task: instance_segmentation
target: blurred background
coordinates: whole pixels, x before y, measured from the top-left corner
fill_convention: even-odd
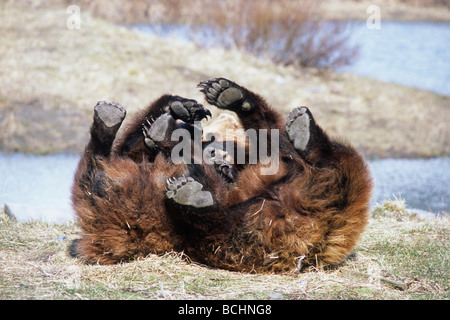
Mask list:
[[[93,107],[100,100],[116,101],[127,109],[128,115],[143,108],[163,93],[172,93],[204,101],[196,86],[199,81],[214,77],[227,77],[264,96],[273,107],[285,114],[297,106],[306,105],[311,109],[318,123],[333,136],[348,140],[369,159],[376,183],[373,204],[389,199],[405,199],[407,206],[439,214],[450,211],[450,19],[450,0],[323,0],[227,0],[219,1],[197,0],[114,0],[108,1],[0,0],[0,206],[6,203],[18,220],[38,219],[60,223],[73,218],[70,206],[70,188],[75,167],[88,139]],[[219,112],[211,106],[211,110],[216,116]]]

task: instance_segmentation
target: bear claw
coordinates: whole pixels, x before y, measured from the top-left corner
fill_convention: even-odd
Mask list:
[[[172,101],[167,108],[166,112],[167,110],[171,114],[174,119],[178,119],[188,123],[192,123],[195,121],[200,121],[208,117],[212,116],[211,112],[207,109],[201,104],[194,100],[190,99],[186,99],[178,96],[174,96]]]
[[[224,178],[227,183],[233,183],[237,180],[238,176],[238,172],[232,165],[229,161],[219,158],[214,158],[210,159],[213,160],[216,171]]]
[[[228,109],[233,107],[239,105],[240,109],[244,111],[251,111],[254,106],[248,100],[247,102],[245,91],[241,87],[234,83],[226,79],[222,78],[216,78],[209,80],[205,81],[201,81],[198,85],[201,92],[205,94],[207,102],[220,108],[224,109]]]
[[[144,141],[147,146],[151,149],[156,148],[156,142],[160,142],[165,140],[169,126],[169,122],[171,121],[171,116],[168,114],[163,114],[155,120],[151,117],[146,119],[146,120],[142,125],[142,129],[144,137]]]
[[[179,205],[184,206],[188,206],[196,208],[203,208],[213,206],[215,202],[212,195],[209,191],[202,191],[203,185],[195,180],[191,177],[182,176],[177,178],[170,178],[166,180],[166,197]]]

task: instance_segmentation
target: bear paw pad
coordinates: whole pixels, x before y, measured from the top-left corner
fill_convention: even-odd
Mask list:
[[[212,116],[210,111],[203,106],[203,105],[192,99],[186,99],[178,96],[174,96],[167,109],[170,113],[174,119],[178,119],[188,123],[192,123],[195,121],[200,121],[204,119],[208,116]]]
[[[156,142],[160,142],[165,140],[171,119],[171,116],[168,114],[164,114],[155,120],[152,118],[147,118],[145,122],[142,125],[142,129],[144,137],[144,141],[148,148],[152,149],[156,147]]]
[[[311,139],[311,132],[313,121],[310,111],[305,107],[301,107],[299,108],[295,108],[288,116],[286,122],[286,132],[289,139],[297,150],[302,152],[306,151],[306,150]]]
[[[246,95],[244,89],[229,80],[222,78],[217,78],[209,80],[200,82],[198,86],[201,92],[205,94],[207,102],[220,108],[225,109],[230,109],[230,108],[238,105],[242,111],[250,111],[255,107],[250,102],[245,99]]]
[[[203,185],[195,180],[191,177],[182,176],[178,178],[171,178],[166,181],[166,197],[179,205],[184,206],[188,206],[196,208],[203,208],[215,205],[214,204],[214,200],[212,194],[208,191],[202,191]]]
[[[126,115],[126,111],[123,107],[116,103],[103,101],[99,101],[94,109],[94,114],[96,122],[102,123],[105,127],[110,128],[114,127],[122,123]]]

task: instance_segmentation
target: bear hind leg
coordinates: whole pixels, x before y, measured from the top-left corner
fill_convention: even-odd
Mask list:
[[[108,156],[111,152],[112,146],[118,130],[126,116],[126,110],[118,104],[110,102],[99,101],[94,109],[94,119],[91,128],[91,138],[88,144],[86,151],[95,155]]]

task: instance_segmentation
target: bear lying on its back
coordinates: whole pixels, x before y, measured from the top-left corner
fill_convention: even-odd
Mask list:
[[[296,108],[286,118],[268,106],[262,97],[224,78],[201,82],[199,86],[209,104],[235,112],[245,132],[266,133],[262,135],[257,134],[246,143],[244,162],[237,163],[237,152],[233,152],[231,161],[218,157],[219,151],[213,153],[211,161],[195,159],[195,136],[201,129],[196,122],[210,115],[209,111],[195,101],[165,94],[137,116],[117,139],[116,134],[125,116],[125,112],[119,105],[102,102],[96,105],[90,140],[76,172],[72,200],[83,233],[76,247],[78,256],[91,263],[109,264],[129,260],[152,253],[162,254],[168,251],[183,251],[193,260],[215,267],[248,272],[283,272],[313,265],[318,267],[340,263],[350,254],[366,225],[372,181],[364,159],[350,146],[330,139],[316,123],[307,107]],[[181,127],[189,133],[192,152],[182,151],[187,163],[174,163],[173,152],[179,143],[171,140],[172,133]],[[261,154],[263,146],[277,155],[276,170],[267,173],[268,165],[263,161],[253,162],[252,156]],[[221,145],[216,142],[203,144],[202,148]]]

